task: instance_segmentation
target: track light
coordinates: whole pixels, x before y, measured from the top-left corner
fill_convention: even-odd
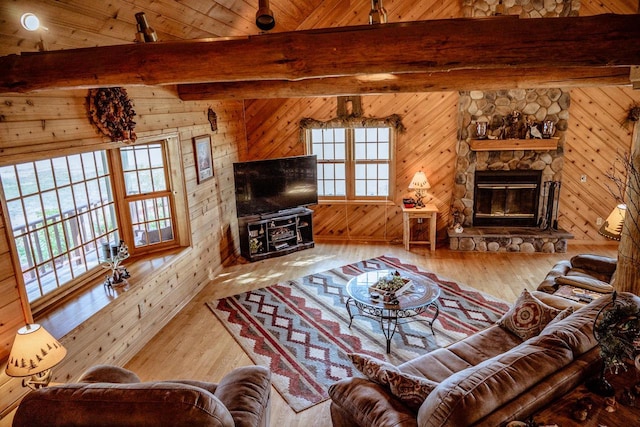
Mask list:
[[[147,21],[146,16],[144,12],[139,12],[135,14],[135,18],[137,23],[137,29],[138,31],[136,36],[138,42],[155,42],[158,40],[157,35],[154,29],[150,27]]]
[[[258,10],[256,14],[256,26],[260,29],[264,31],[268,31],[274,28],[275,24],[275,19],[272,11],[269,7],[269,0],[259,0],[259,6]]]

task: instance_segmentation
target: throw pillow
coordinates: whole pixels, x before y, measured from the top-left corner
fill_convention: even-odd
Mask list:
[[[536,298],[525,288],[514,304],[498,322],[500,326],[513,333],[523,340],[526,340],[539,334],[546,325],[562,311],[545,304]]]
[[[428,395],[437,387],[438,383],[430,380],[402,372],[396,367],[386,362],[365,354],[349,353],[348,356],[354,365],[354,367],[372,381],[385,387],[389,392],[400,400],[409,408],[417,412]]]

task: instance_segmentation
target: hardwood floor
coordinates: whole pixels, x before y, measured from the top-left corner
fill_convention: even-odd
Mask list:
[[[412,247],[409,253],[400,245],[341,243],[317,243],[315,248],[254,263],[247,263],[240,259],[237,265],[228,267],[199,293],[187,306],[126,365],[144,380],[189,378],[216,382],[234,367],[252,364],[251,360],[206,306],[205,302],[273,284],[281,280],[292,279],[380,255],[389,255],[437,273],[442,276],[474,287],[512,303],[525,287],[533,291],[556,262],[579,253],[594,253],[616,257],[617,246],[569,244],[569,252],[565,254],[474,253],[456,252],[441,247],[432,255],[426,247]],[[298,414],[293,411],[273,388],[271,408],[271,425],[291,427],[330,426],[329,401],[324,402]]]

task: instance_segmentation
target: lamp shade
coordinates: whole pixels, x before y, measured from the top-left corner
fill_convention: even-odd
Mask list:
[[[616,240],[620,240],[622,232],[623,225],[626,213],[627,207],[625,204],[618,204],[613,210],[607,218],[599,230],[600,234],[610,239]]]
[[[6,375],[13,377],[25,377],[35,375],[47,370],[58,364],[66,355],[66,349],[47,331],[41,325],[35,324],[28,324],[18,330],[10,354],[6,369]]]
[[[424,172],[420,171],[418,171],[414,176],[409,186],[409,189],[429,189],[430,185]]]

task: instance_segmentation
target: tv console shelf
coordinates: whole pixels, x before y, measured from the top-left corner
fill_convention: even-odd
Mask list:
[[[314,247],[312,220],[313,211],[306,208],[298,208],[271,214],[242,217],[238,218],[241,247],[241,253],[248,261],[256,261],[267,258],[284,255],[293,252]]]

